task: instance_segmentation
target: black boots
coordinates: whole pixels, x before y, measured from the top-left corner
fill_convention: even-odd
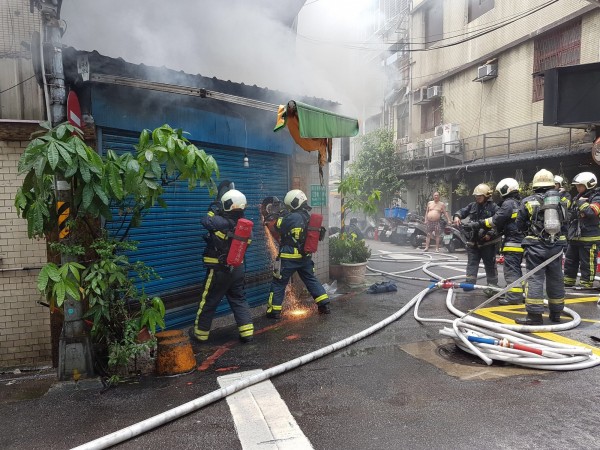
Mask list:
[[[326,304],[319,304],[318,306],[318,310],[319,314],[330,314],[331,312],[331,310],[329,305],[328,303]]]
[[[560,323],[561,313],[560,311],[550,311],[549,316],[550,321],[556,323]]]
[[[527,316],[524,318],[515,319],[515,322],[520,325],[543,325],[543,321],[542,314],[537,314],[527,313]]]

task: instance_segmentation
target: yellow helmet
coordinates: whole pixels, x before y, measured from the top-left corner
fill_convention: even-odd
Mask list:
[[[491,196],[493,192],[491,188],[486,184],[484,183],[480,183],[482,184],[477,185],[474,190],[473,193],[474,196],[482,195],[486,197],[490,197]]]
[[[532,189],[540,188],[549,187],[554,187],[555,183],[553,174],[549,171],[545,169],[541,169],[534,175],[532,183]]]

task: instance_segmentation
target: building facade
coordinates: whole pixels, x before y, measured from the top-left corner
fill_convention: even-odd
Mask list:
[[[544,167],[569,179],[581,170],[593,170],[590,148],[596,132],[596,124],[590,124],[584,129],[569,129],[543,126],[544,71],[557,67],[597,62],[600,58],[598,43],[600,39],[600,8],[597,2],[583,1],[558,2],[543,0],[516,3],[508,0],[414,0],[408,9],[401,0],[395,0],[397,15],[389,18],[389,28],[403,31],[395,33],[396,39],[388,34],[380,34],[388,48],[381,61],[401,61],[396,78],[403,81],[400,85],[390,84],[381,124],[396,130],[397,150],[404,160],[398,174],[407,180],[407,198],[410,209],[422,210],[433,189],[445,191],[453,209],[472,199],[465,193],[482,181],[493,185],[502,178],[511,177],[528,183],[537,169]]]

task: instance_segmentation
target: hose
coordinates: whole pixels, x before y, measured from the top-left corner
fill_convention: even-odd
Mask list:
[[[459,348],[478,356],[488,364],[492,364],[494,359],[537,369],[554,370],[576,370],[591,367],[600,364],[600,359],[589,350],[581,347],[570,346],[525,336],[502,325],[475,318],[454,309],[461,317],[454,320],[442,319],[426,319],[418,316],[418,306],[427,295],[437,289],[448,286],[447,302],[454,297],[454,286],[475,289],[488,288],[484,286],[462,283],[454,283],[450,280],[463,279],[464,275],[455,276],[442,281],[406,276],[401,274],[414,272],[415,269],[397,272],[386,272],[368,268],[373,272],[377,272],[393,278],[427,280],[430,284],[416,295],[398,311],[389,317],[354,335],[307,354],[268,369],[258,374],[243,378],[229,386],[218,389],[194,400],[127,427],[74,448],[74,450],[86,450],[107,448],[134,437],[213,403],[241,390],[320,358],[350,345],[377,332],[400,318],[415,305],[415,318],[421,322],[432,321],[451,323],[453,327],[440,330],[440,334],[453,338]],[[423,271],[437,280],[442,278],[429,271],[428,267],[441,266],[450,263],[446,261],[433,263],[430,255],[430,261],[421,266]],[[492,300],[509,289],[511,285],[499,290]],[[543,263],[527,274],[529,276],[544,267]],[[561,323],[547,328],[555,330]],[[570,315],[575,318],[575,313],[569,310]],[[391,255],[386,253],[385,261]],[[485,275],[478,273],[478,278]]]

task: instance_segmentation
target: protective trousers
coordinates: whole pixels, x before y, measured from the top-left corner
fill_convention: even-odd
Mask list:
[[[577,278],[578,268],[580,273],[580,286],[587,288],[592,288],[596,272],[596,261],[597,243],[571,241],[569,244],[565,253],[564,278],[564,283],[566,287],[574,286]]]
[[[480,261],[482,260],[484,265],[488,285],[498,286],[498,274],[496,260],[496,244],[489,244],[491,245],[483,246],[467,247],[467,255],[468,259],[466,271],[466,282],[469,283],[476,284]]]
[[[527,279],[526,288],[526,312],[533,314],[542,314],[544,311],[544,282],[545,280],[546,294],[548,299],[549,309],[552,312],[561,312],[564,307],[564,299],[565,291],[563,280],[562,262],[560,257],[559,257]],[[527,246],[525,255],[527,271],[531,271],[558,253],[562,253],[565,246],[557,245],[534,245]]]
[[[244,270],[242,265],[230,271],[225,269],[213,268],[207,270],[207,276],[205,281],[201,299],[197,313],[194,329],[195,336],[198,340],[203,341],[207,340],[216,308],[224,296],[226,296],[237,324],[240,337],[249,337],[253,335],[254,329],[249,306],[246,302],[244,288]]]
[[[324,305],[329,303],[329,298],[323,287],[314,274],[314,263],[310,257],[305,257],[298,259],[281,259],[281,269],[279,275],[275,274],[272,281],[267,307],[267,313],[275,312],[280,313],[282,309],[282,303],[284,299],[285,291],[287,285],[292,275],[297,272],[309,292],[317,304]]]
[[[504,261],[504,267],[503,272],[506,285],[511,284],[522,276],[522,270],[521,265],[523,258],[524,250],[520,246],[520,244],[514,244],[508,243],[503,247]],[[506,300],[512,304],[523,304],[523,288],[521,285],[517,285],[509,289],[509,290],[506,294]]]

